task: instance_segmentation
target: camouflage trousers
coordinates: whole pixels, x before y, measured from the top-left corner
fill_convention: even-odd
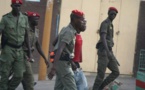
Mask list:
[[[24,60],[24,56],[23,49],[21,48],[13,48],[6,45],[2,50],[0,57],[0,90],[15,90],[22,80],[23,78],[23,74],[25,70]],[[10,73],[12,69],[13,74],[11,79],[9,79]]]
[[[112,51],[112,58],[110,58],[112,59],[108,58],[106,50],[98,50],[98,62],[97,75],[93,86],[93,90],[103,90],[104,87],[116,79],[119,75],[119,69],[117,63],[117,62],[113,53]],[[106,69],[109,68],[107,69],[111,70],[111,74],[108,75],[110,76],[107,76],[104,80]]]

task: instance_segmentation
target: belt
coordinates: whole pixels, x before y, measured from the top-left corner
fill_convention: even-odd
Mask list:
[[[7,42],[6,45],[7,45],[13,48],[19,48],[23,46],[21,45],[15,45]]]
[[[62,54],[59,60],[62,61],[70,61],[70,55],[68,54]]]
[[[34,48],[31,48],[32,53],[34,50]],[[24,51],[28,51],[28,49],[24,49]]]

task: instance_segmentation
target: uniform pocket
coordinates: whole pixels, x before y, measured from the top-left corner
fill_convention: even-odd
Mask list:
[[[21,24],[20,27],[20,34],[23,35],[25,34],[26,26],[25,24]]]
[[[24,24],[19,25],[23,28],[26,28],[26,25]]]
[[[0,61],[0,74],[3,74],[3,72],[7,72],[9,70],[8,67],[10,65],[6,64],[9,62],[6,62]]]
[[[21,24],[18,28],[18,31],[20,36],[24,36],[25,34],[26,29],[26,25]]]
[[[9,30],[10,29],[14,29],[16,27],[13,25],[8,25]]]
[[[12,52],[9,48],[5,47],[4,50],[3,48],[0,56],[0,61],[5,62],[6,62],[12,59],[13,58],[12,53]]]
[[[13,34],[15,29],[15,26],[13,25],[8,25],[6,31],[9,33]]]
[[[98,50],[98,63],[102,65],[106,65],[108,62],[108,58],[106,50],[104,50],[100,52]]]

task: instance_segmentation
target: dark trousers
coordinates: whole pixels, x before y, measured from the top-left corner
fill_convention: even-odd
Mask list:
[[[119,71],[117,63],[115,58],[112,51],[112,58],[108,58],[106,50],[100,50],[102,51],[98,50],[98,69],[96,70],[98,70],[96,78],[93,86],[93,90],[103,90],[104,87],[116,79],[119,75]],[[112,71],[110,75],[104,79],[106,70],[107,68]]]

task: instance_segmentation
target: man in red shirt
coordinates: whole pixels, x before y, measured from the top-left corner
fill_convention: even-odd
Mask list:
[[[80,69],[80,64],[78,64],[82,62],[82,46],[83,42],[82,38],[80,34],[80,33],[79,31],[77,35],[76,33],[75,45],[74,52],[74,56],[73,61],[76,65],[77,69],[76,69],[72,67],[72,68],[74,72],[75,79],[77,87],[77,90],[88,90],[88,87],[87,80],[81,68]]]

